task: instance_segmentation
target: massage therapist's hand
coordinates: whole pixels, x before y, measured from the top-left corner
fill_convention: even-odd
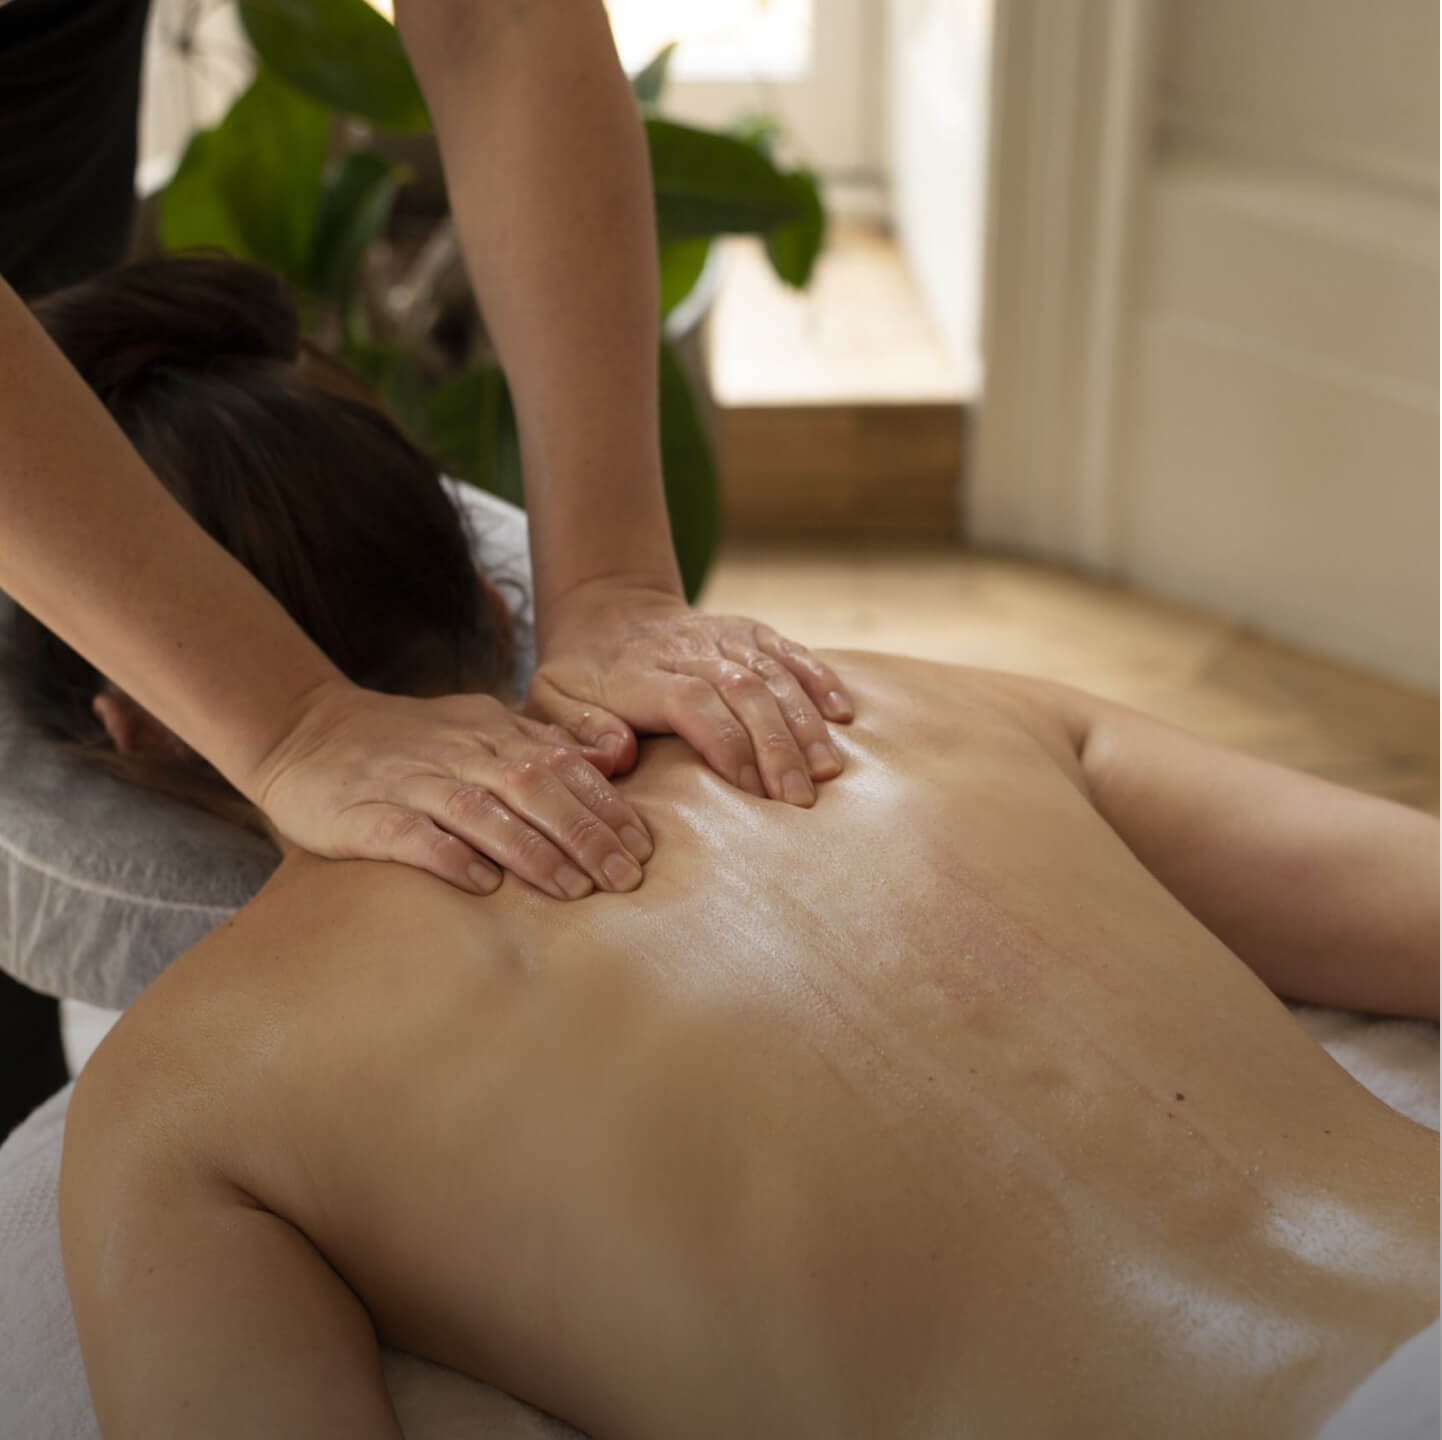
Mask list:
[[[552,617],[527,700],[528,712],[562,725],[584,742],[612,754],[617,769],[629,768],[635,758],[633,731],[680,734],[725,779],[750,793],[808,806],[815,801],[815,782],[836,776],[843,766],[825,722],[851,720],[853,711],[846,689],[835,673],[804,648],[754,620],[695,612],[671,592],[622,586],[607,580],[573,593]]]
[[[247,790],[283,835],[315,853],[330,857],[396,860],[421,868],[467,890],[489,894],[501,884],[503,866],[556,898],[579,898],[593,890],[626,891],[637,887],[653,847],[644,823],[596,767],[612,770],[607,754],[580,745],[565,731],[515,713],[489,695],[459,695],[417,701],[339,684],[311,696],[299,721],[265,760]]]

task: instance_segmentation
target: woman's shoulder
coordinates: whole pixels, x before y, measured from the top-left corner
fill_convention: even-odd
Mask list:
[[[1082,692],[1043,679],[998,669],[868,651],[828,651],[823,654],[852,691],[856,712],[854,734],[901,745],[914,757],[929,746],[943,753],[954,752],[957,745],[992,746],[1014,755],[1029,753],[1061,768],[1070,780],[1078,780],[1077,749]]]

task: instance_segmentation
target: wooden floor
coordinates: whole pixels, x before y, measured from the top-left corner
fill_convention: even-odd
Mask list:
[[[809,287],[801,293],[790,289],[775,276],[759,240],[736,236],[723,241],[723,278],[711,315],[706,345],[709,372],[716,399],[724,407],[775,407],[862,404],[959,404],[975,398],[979,389],[979,361],[964,367],[952,358],[928,317],[926,307],[896,240],[876,226],[844,221],[832,226]]]
[[[940,548],[902,550],[863,545],[799,548],[746,542],[725,549],[702,600],[707,609],[754,615],[812,646],[868,648],[1041,675],[1088,688],[1240,749],[1436,813],[1438,805],[1438,700],[1343,666],[1321,661],[1193,612],[1043,566]]]
[[[978,374],[955,363],[937,334],[895,240],[873,226],[851,223],[834,226],[810,288],[798,294],[777,280],[758,241],[740,237],[724,242],[721,286],[702,338],[722,477],[722,501],[728,534],[758,536],[935,541],[957,534],[956,494],[964,463],[964,408],[977,392]]]

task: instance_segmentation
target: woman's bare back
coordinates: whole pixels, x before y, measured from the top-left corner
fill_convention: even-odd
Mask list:
[[[859,718],[842,737],[847,769],[809,813],[753,799],[718,782],[676,741],[653,742],[624,788],[654,832],[658,853],[640,893],[561,905],[513,882],[478,900],[405,868],[290,859],[260,898],[172,969],[123,1025],[166,1093],[194,1160],[300,1231],[360,1296],[386,1340],[513,1392],[598,1437],[905,1436],[1304,1436],[1391,1347],[1435,1315],[1435,1143],[1334,1068],[1254,975],[1147,871],[1093,806],[1067,714],[1021,681],[878,657],[844,659]]]

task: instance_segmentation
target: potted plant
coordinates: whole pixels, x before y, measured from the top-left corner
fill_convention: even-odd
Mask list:
[[[215,247],[274,268],[296,288],[308,337],[367,377],[396,414],[454,475],[521,504],[518,442],[505,379],[469,291],[445,201],[426,107],[394,28],[362,0],[238,0],[239,17],[258,59],[254,78],[216,127],[195,134],[158,201],[156,235],[165,248]],[[673,534],[688,596],[695,598],[710,564],[718,536],[718,489],[712,445],[675,344],[707,270],[715,237],[736,232],[763,236],[777,274],[795,287],[807,284],[824,238],[825,218],[814,175],[775,164],[769,129],[752,124],[730,135],[678,124],[657,114],[671,52],[669,46],[632,78],[650,151],[658,229],[663,334],[659,336],[662,461]]]

